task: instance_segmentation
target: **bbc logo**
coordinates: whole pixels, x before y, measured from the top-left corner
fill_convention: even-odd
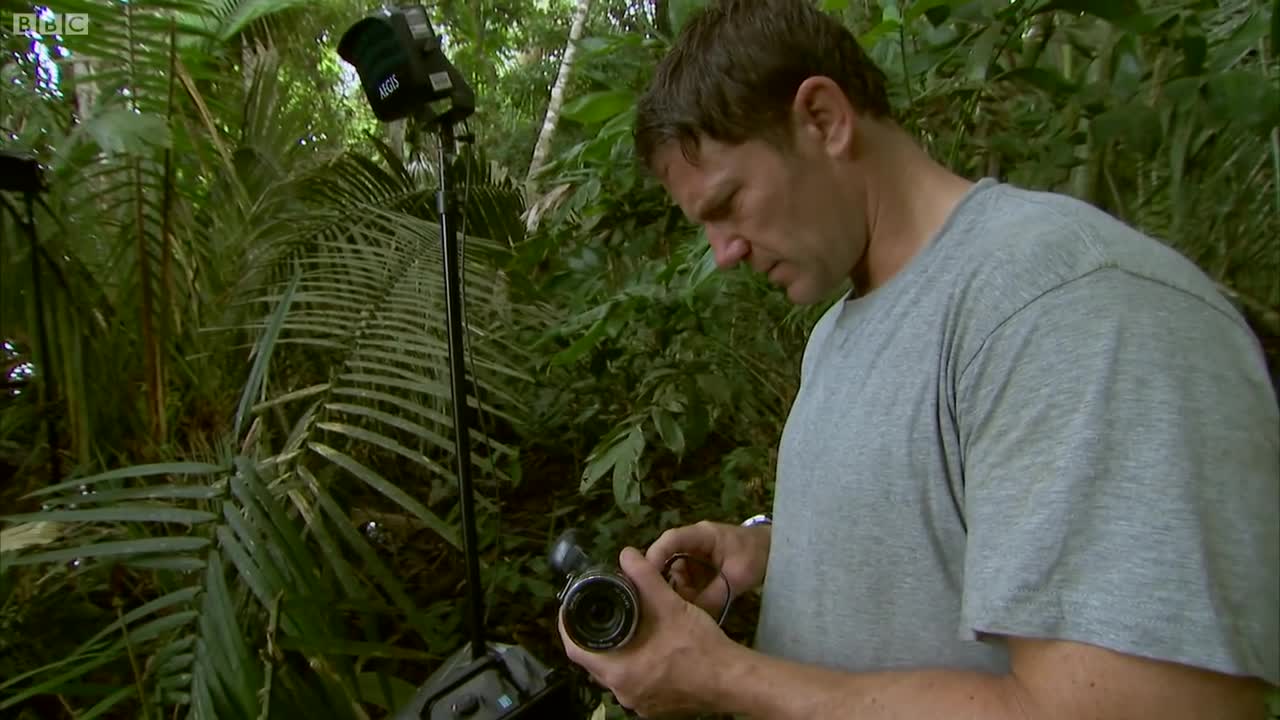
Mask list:
[[[32,13],[14,13],[12,19],[12,30],[14,34],[23,34],[30,33],[40,35],[83,35],[88,33],[89,21],[88,15],[83,13],[64,13],[43,15]]]

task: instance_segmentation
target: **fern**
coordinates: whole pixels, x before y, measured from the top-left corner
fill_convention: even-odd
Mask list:
[[[100,667],[125,665],[134,668],[134,683],[104,691],[85,716],[92,717],[130,700],[141,704],[145,716],[168,714],[170,705],[188,705],[191,717],[263,717],[275,710],[287,716],[365,717],[364,701],[390,707],[404,698],[405,683],[361,668],[372,657],[426,658],[438,632],[350,520],[342,496],[351,493],[350,481],[364,484],[457,547],[455,528],[410,492],[411,484],[390,482],[379,470],[394,456],[441,481],[454,481],[446,457],[453,451],[439,273],[438,225],[400,213],[365,206],[355,222],[345,208],[309,212],[297,233],[329,235],[301,256],[284,255],[295,272],[287,284],[272,285],[260,298],[272,311],[262,321],[233,436],[242,451],[217,465],[174,463],[134,468],[74,479],[37,492],[47,510],[5,519],[19,523],[73,523],[83,527],[61,547],[3,557],[5,566],[66,562],[117,563],[158,573],[168,590],[105,628],[62,661],[5,681],[2,711],[41,693],[66,693]],[[511,367],[514,352],[483,319],[509,314],[511,309],[481,305],[473,350],[482,395],[498,401],[471,404],[499,418],[519,402],[508,383],[528,380]],[[321,384],[269,393],[272,364],[287,362],[290,348],[326,354],[333,369]],[[418,635],[411,647],[397,647],[378,635],[379,619],[392,616]],[[512,450],[480,432],[474,461],[495,464]],[[472,268],[467,283],[479,297],[497,297],[492,277]],[[272,447],[271,413],[300,407]],[[157,475],[176,478],[168,483],[141,482]],[[382,688],[384,697],[368,697],[371,688]],[[469,248],[486,244],[471,237]]]

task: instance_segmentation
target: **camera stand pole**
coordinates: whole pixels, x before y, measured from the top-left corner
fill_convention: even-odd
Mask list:
[[[471,460],[469,433],[467,387],[461,289],[461,258],[451,199],[452,189],[449,177],[449,166],[457,153],[457,139],[451,118],[445,118],[439,123],[437,208],[441,233],[451,386],[451,398],[455,444],[456,468],[460,499],[460,510],[466,569],[466,580],[468,595],[467,622],[472,660],[478,660],[485,656],[483,592],[480,573],[478,535],[470,470]]]
[[[51,405],[55,402],[56,389],[52,382],[53,372],[44,302],[45,298],[41,283],[41,257],[48,257],[39,242],[34,211],[37,194],[45,192],[47,188],[42,170],[34,155],[3,151],[0,155],[0,191],[23,193],[25,209],[25,220],[7,200],[0,199],[11,214],[15,222],[25,233],[29,242],[32,290],[38,354],[36,358],[41,422],[45,425],[46,436],[49,452],[49,484],[55,484],[62,480],[59,462],[59,438],[56,421],[52,417]],[[4,382],[9,382],[12,378],[4,377]]]
[[[471,471],[470,420],[475,414],[468,405],[469,390],[476,383],[467,381],[462,293],[462,267],[450,167],[458,153],[455,127],[475,111],[475,94],[444,52],[442,38],[435,33],[425,7],[411,0],[404,4],[389,4],[352,25],[339,40],[338,55],[355,67],[375,116],[385,123],[416,116],[428,130],[439,135],[439,184],[436,196],[440,229],[456,462],[467,591],[467,643],[452,653],[392,716],[392,720],[534,720],[571,720],[587,716],[588,709],[579,702],[574,671],[549,668],[521,645],[487,641],[484,629],[484,601]],[[443,113],[430,106],[434,103],[444,104]]]
[[[450,167],[458,152],[453,118],[447,115],[434,119],[439,140],[437,205],[441,238],[456,462],[467,585],[467,644],[448,658],[392,720],[427,718],[434,720],[487,720],[494,717],[509,720],[567,720],[585,714],[576,705],[574,684],[568,672],[554,672],[521,646],[487,642],[484,629],[484,598],[480,570],[479,546],[471,471],[469,422],[473,414],[468,405],[468,384],[466,372],[461,280],[463,258],[460,253]]]

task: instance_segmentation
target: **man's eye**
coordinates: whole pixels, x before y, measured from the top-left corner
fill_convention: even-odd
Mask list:
[[[708,219],[722,219],[726,217],[730,214],[732,207],[733,196],[732,196],[716,204],[707,214]]]

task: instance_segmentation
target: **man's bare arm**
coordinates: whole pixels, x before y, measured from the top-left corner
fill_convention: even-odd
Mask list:
[[[1265,685],[1252,679],[1232,677],[1175,664],[1132,657],[1086,644],[1009,638],[1012,672],[1005,676],[965,671],[892,671],[858,674],[841,673],[771,658],[739,646],[724,663],[713,691],[724,711],[758,720],[920,720],[944,717],[953,720],[1225,720],[1265,720]]]

